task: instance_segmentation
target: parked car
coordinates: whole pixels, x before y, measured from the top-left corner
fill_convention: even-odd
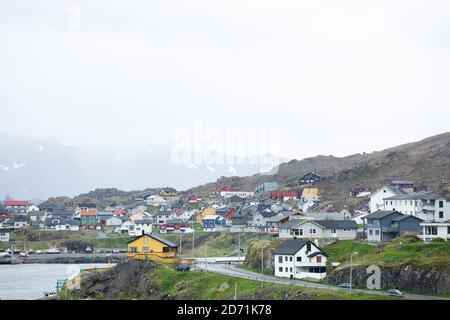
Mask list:
[[[121,252],[118,250],[113,250],[112,253],[114,254],[118,254]]]
[[[43,251],[42,250],[38,250],[34,253],[39,254],[43,254]]]
[[[404,295],[400,290],[396,289],[389,289],[388,291],[388,295],[394,297],[404,297]]]
[[[348,289],[353,288],[351,287],[353,286],[348,283],[342,283],[338,285],[339,288],[343,288]]]
[[[181,266],[176,267],[176,271],[186,272],[190,271],[190,266],[186,265],[179,265]]]
[[[8,258],[12,256],[8,253],[6,252],[1,252],[0,255],[1,258]]]
[[[20,255],[20,257],[28,257],[29,256],[27,252],[21,252]]]

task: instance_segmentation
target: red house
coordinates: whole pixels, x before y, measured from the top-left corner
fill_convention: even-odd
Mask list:
[[[237,209],[235,208],[231,208],[225,215],[225,219],[228,221],[232,221],[233,214],[234,215],[237,211]]]
[[[270,191],[272,192],[268,192],[268,195],[271,199],[279,201],[282,201],[294,199],[294,200],[297,199],[297,192],[293,191]]]

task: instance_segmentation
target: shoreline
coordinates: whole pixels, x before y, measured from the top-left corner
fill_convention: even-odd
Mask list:
[[[118,263],[126,260],[127,257],[126,254],[116,254],[112,255],[108,254],[42,254],[36,255],[37,254],[26,257],[22,257],[0,258],[0,265],[32,264],[70,264],[93,263]]]

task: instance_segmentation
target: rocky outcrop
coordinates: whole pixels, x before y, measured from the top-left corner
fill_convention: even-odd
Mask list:
[[[259,271],[261,270],[261,262],[263,262],[264,273],[273,274],[274,272],[274,264],[273,253],[279,245],[280,241],[272,241],[262,240],[260,241],[255,241],[249,245],[246,255],[245,266]],[[260,258],[263,256],[263,259]]]
[[[419,268],[408,265],[395,267],[381,267],[381,287],[384,289],[397,288],[401,290],[426,294],[450,294],[450,266],[442,269],[434,268]],[[335,271],[327,277],[327,282],[336,285],[342,283],[349,283],[350,273],[349,267]],[[366,273],[366,267],[359,266],[353,267],[352,282],[357,287],[366,287],[367,278],[371,275]]]
[[[150,275],[156,270],[157,263],[150,261],[143,261],[131,260],[127,262],[118,264],[115,267],[103,272],[96,273],[86,276],[82,279],[81,286],[80,298],[84,299],[91,298],[114,299],[129,299],[133,298],[146,299],[158,299],[160,290],[151,279]]]

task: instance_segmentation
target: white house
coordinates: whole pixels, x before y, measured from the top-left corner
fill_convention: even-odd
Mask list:
[[[287,278],[320,280],[326,277],[326,271],[327,255],[317,246],[312,242],[308,240],[287,240],[278,247],[274,252],[275,272],[275,276]]]
[[[247,198],[252,196],[256,193],[253,192],[239,191],[221,191],[219,195],[225,198],[229,198],[233,196],[237,196],[243,198]]]
[[[27,213],[38,211],[40,211],[40,209],[35,205],[30,205],[28,208]]]
[[[135,234],[135,225],[133,222],[129,221],[126,221],[122,223],[121,226],[116,229],[116,233],[117,232],[121,234],[127,234],[130,236],[134,236]]]
[[[383,186],[383,187],[379,189],[372,194],[370,198],[370,213],[372,213],[380,210],[381,211],[386,211],[384,199],[387,198],[395,196],[400,194],[404,194],[405,193],[393,187],[389,186]]]
[[[147,203],[148,205],[159,206],[165,206],[166,204],[166,200],[161,196],[157,195],[153,195],[147,198]]]
[[[352,220],[318,220],[296,219],[292,219],[280,225],[279,230],[279,238],[310,239],[328,239],[349,240],[356,239],[358,225]]]
[[[420,193],[414,193],[397,195],[390,197],[384,199],[386,211],[397,211],[402,213],[402,214],[415,216],[427,222],[437,221],[442,222],[450,220],[450,201],[439,195],[431,193],[418,192]]]
[[[267,221],[278,214],[269,210],[268,211],[264,210],[266,211],[257,212],[253,215],[253,219],[248,222],[249,227],[250,226],[257,227],[266,227],[267,225]]]
[[[143,219],[141,220],[135,220],[134,223],[135,227],[134,230],[134,235],[137,236],[143,235],[146,234],[150,234],[152,233],[153,223],[152,219]]]
[[[422,238],[424,242],[428,242],[434,239],[439,238],[446,240],[444,241],[449,241],[450,239],[450,222],[425,222],[420,224],[420,225],[423,229],[423,234],[418,237]]]
[[[0,230],[0,242],[9,242],[10,240],[10,232],[5,230]]]

